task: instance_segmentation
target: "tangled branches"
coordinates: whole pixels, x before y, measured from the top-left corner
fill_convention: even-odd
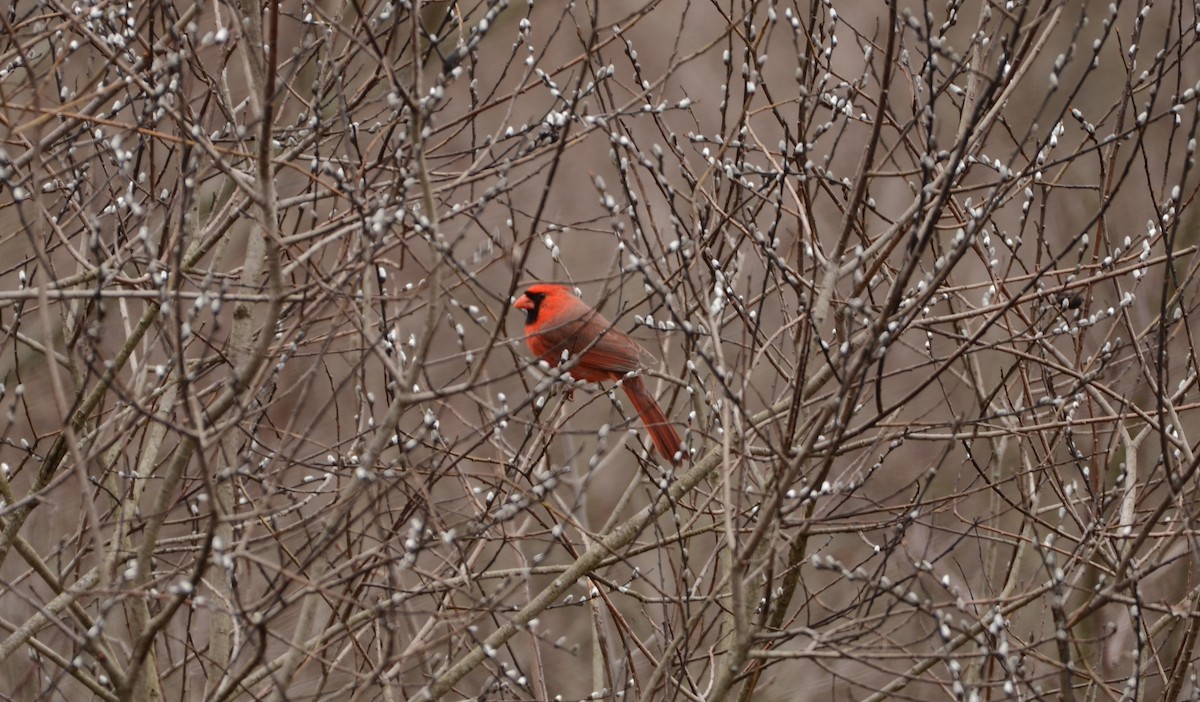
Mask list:
[[[18,699],[473,699],[1167,699],[1194,697],[1197,631],[1197,357],[1189,321],[1197,303],[1197,13],[1190,5],[950,2],[943,6],[747,2],[641,4],[219,3],[22,0],[5,9],[0,37],[0,382],[0,686]],[[511,301],[532,280],[563,280],[658,356],[645,380],[682,434],[691,458],[675,469],[659,459],[612,387],[580,386],[528,357]]]

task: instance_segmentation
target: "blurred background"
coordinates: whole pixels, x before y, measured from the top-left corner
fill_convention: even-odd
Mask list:
[[[1197,9],[1173,2],[795,3],[225,2],[16,0],[0,14],[0,699],[477,699],[481,700],[1192,699],[1197,693],[1197,355],[1189,318],[1197,304]],[[659,458],[624,395],[608,385],[574,388],[532,362],[512,300],[534,281],[562,281],[651,352],[647,383],[683,437],[690,456],[674,467]]]

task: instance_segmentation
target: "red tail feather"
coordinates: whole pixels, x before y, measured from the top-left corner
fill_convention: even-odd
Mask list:
[[[681,449],[681,439],[675,428],[671,425],[659,405],[647,389],[641,376],[626,377],[622,383],[631,402],[650,434],[652,440],[659,453],[671,463],[678,464],[682,461],[677,456]]]

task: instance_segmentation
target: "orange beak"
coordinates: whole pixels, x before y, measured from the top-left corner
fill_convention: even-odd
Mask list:
[[[522,294],[513,304],[514,308],[526,310],[531,310],[535,308],[535,303],[526,295]]]

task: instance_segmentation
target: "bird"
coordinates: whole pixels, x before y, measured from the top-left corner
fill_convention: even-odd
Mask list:
[[[682,442],[678,433],[647,388],[640,372],[645,369],[641,359],[649,354],[633,339],[613,326],[606,318],[575,295],[570,287],[561,284],[539,283],[529,287],[513,302],[513,307],[525,311],[525,342],[534,356],[555,368],[563,361],[563,351],[567,352],[568,373],[575,379],[588,382],[620,382],[633,406],[646,427],[659,454],[674,465],[682,462]]]

